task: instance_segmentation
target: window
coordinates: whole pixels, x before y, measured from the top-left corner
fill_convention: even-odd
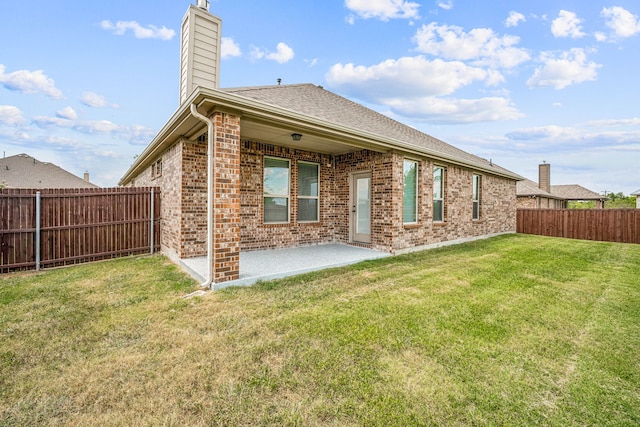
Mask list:
[[[433,184],[433,221],[438,222],[443,222],[445,218],[444,193],[444,187],[445,169],[441,167],[436,166],[434,167]]]
[[[298,222],[319,222],[319,164],[298,162]]]
[[[159,177],[162,176],[162,160],[161,158],[154,162],[151,166],[151,179],[154,179]]]
[[[403,223],[417,223],[417,191],[418,187],[417,183],[418,175],[418,163],[414,161],[406,160],[404,162],[404,178],[403,201]]]
[[[289,222],[290,166],[289,160],[264,157],[264,164],[263,187],[264,209],[264,223],[285,223]]]
[[[473,208],[473,212],[472,217],[474,221],[480,219],[480,204],[481,194],[480,196],[481,188],[481,175],[473,175],[472,185],[473,189],[472,190]]]

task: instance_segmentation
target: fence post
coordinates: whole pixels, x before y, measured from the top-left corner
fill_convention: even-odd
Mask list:
[[[154,204],[155,201],[154,190],[152,186],[150,193],[151,197],[150,210],[150,254],[154,254],[154,217],[155,213]]]
[[[40,255],[41,257],[40,251],[41,215],[41,192],[37,190],[36,195],[36,220],[35,243],[35,251],[36,271],[40,271]]]

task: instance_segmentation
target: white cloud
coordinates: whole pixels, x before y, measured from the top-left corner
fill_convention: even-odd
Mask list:
[[[569,141],[579,139],[580,134],[577,129],[570,127],[564,127],[553,125],[538,127],[521,129],[507,133],[506,135],[509,139],[518,141],[537,140],[547,141],[551,143],[554,141]]]
[[[237,57],[242,55],[241,49],[237,43],[235,43],[233,39],[228,37],[221,37],[221,58],[233,57]]]
[[[61,110],[56,113],[56,117],[64,119],[72,120],[76,120],[78,118],[77,114],[73,108],[69,106]]]
[[[392,113],[435,123],[463,123],[515,119],[523,116],[505,97],[490,97],[478,99],[445,99],[440,97],[449,95],[461,88],[476,82],[493,83],[503,77],[498,73],[467,65],[459,61],[428,60],[424,56],[404,57],[397,60],[387,60],[369,67],[350,64],[335,64],[326,75],[327,84],[343,93],[368,102],[389,107]]]
[[[448,95],[460,88],[477,81],[483,81],[489,77],[489,73],[481,68],[472,67],[458,61],[429,60],[422,56],[415,57],[404,57],[397,60],[390,59],[369,67],[351,64],[337,64],[331,67],[326,76],[327,82],[333,87],[338,87],[343,91],[359,97],[363,99],[368,98],[379,102],[387,98],[395,97]]]
[[[314,58],[312,59],[305,59],[304,61],[309,67],[313,67],[317,65],[319,61],[319,59],[318,58]]]
[[[265,51],[255,46],[252,46],[251,49],[250,56],[253,60],[257,60],[262,59],[265,57]]]
[[[71,149],[81,150],[85,153],[91,151],[93,147],[89,144],[80,140],[66,137],[62,137],[54,135],[49,135],[38,138],[38,142],[50,146],[50,148],[61,149],[66,149],[73,148]]]
[[[112,133],[118,130],[119,126],[108,120],[96,120],[94,121],[78,121],[73,123],[72,129],[79,132],[89,134],[99,134]]]
[[[586,123],[589,126],[617,126],[615,127],[622,126],[640,126],[640,118],[635,117],[628,119],[607,119],[590,121]]]
[[[121,126],[117,127],[115,131],[112,132],[114,136],[127,141],[134,145],[147,145],[153,138],[156,134],[156,131],[141,125],[131,125],[129,126]]]
[[[601,32],[597,32],[593,34],[595,35],[594,36],[598,42],[603,42],[607,40],[608,38],[606,34]]]
[[[279,63],[285,63],[289,61],[294,58],[294,50],[284,43],[278,43],[276,48],[276,52],[268,53],[266,56],[267,59],[273,60]]]
[[[263,59],[267,59],[275,61],[282,64],[287,62],[294,58],[295,53],[294,53],[293,49],[281,41],[276,48],[276,52],[272,52],[253,46],[250,55],[254,60]]]
[[[543,52],[540,56],[540,60],[544,65],[536,69],[532,77],[527,81],[527,85],[531,87],[538,87],[551,86],[558,90],[574,84],[595,80],[597,76],[597,69],[602,66],[592,61],[587,62],[587,57],[584,49],[578,48],[574,48],[569,51],[561,52],[558,57],[551,52]]]
[[[457,26],[439,25],[434,22],[420,27],[413,39],[417,46],[417,51],[448,59],[467,61],[474,60],[476,65],[486,65],[504,68],[511,68],[531,59],[527,50],[515,47],[520,41],[519,37],[510,35],[498,36],[493,30],[486,28],[473,29],[467,33],[462,28]]]
[[[618,130],[614,131],[602,129],[594,129],[587,128],[593,126],[593,121],[575,126],[561,126],[553,125],[520,129],[507,133],[506,137],[513,141],[519,141],[524,143],[531,142],[535,143],[529,147],[536,150],[546,145],[553,148],[554,150],[559,149],[578,146],[582,149],[593,147],[599,147],[613,150],[626,151],[640,151],[640,144],[637,143],[640,139],[640,130]]]
[[[24,118],[20,109],[14,106],[8,105],[0,105],[0,124],[7,126],[18,126],[23,124],[27,121]]]
[[[160,28],[150,24],[148,27],[144,27],[135,21],[117,21],[115,24],[108,20],[103,20],[100,25],[102,29],[113,31],[114,35],[123,35],[127,30],[131,30],[136,38],[141,39],[152,39],[171,40],[176,34],[174,30],[166,28],[165,26],[160,27]]]
[[[55,117],[39,116],[34,118],[33,122],[39,127],[43,129],[55,128],[70,129],[76,132],[92,135],[100,134],[103,135],[109,135],[129,142],[134,145],[141,145],[146,144],[155,136],[155,131],[140,125],[121,126],[107,120],[78,120],[61,117]]]
[[[505,21],[505,26],[508,27],[516,27],[518,26],[520,22],[526,22],[526,20],[525,16],[521,13],[514,11],[510,11],[509,15]]]
[[[55,87],[54,80],[46,76],[42,70],[31,71],[25,70],[21,70],[5,74],[6,67],[0,63],[0,83],[7,89],[27,94],[43,94],[55,99],[60,99],[63,97],[61,91]]]
[[[0,126],[0,138],[4,139],[3,144],[22,146],[30,142],[30,135],[22,130],[7,126]]]
[[[437,5],[441,8],[445,10],[451,10],[453,7],[453,2],[450,0],[446,1],[439,1]]]
[[[524,117],[507,98],[495,97],[489,97],[477,99],[453,99],[433,97],[423,97],[414,99],[404,99],[398,98],[389,100],[385,103],[396,112],[402,115],[437,124],[452,124],[512,120]]]
[[[608,8],[603,8],[600,15],[607,19],[606,25],[611,29],[613,38],[623,38],[630,37],[640,32],[640,22],[637,16],[621,7],[615,6]],[[605,37],[601,32],[599,41],[603,41]]]
[[[109,102],[102,96],[93,92],[84,92],[81,98],[81,103],[89,107],[98,108],[109,107],[117,109],[118,105]]]
[[[586,35],[582,30],[581,24],[583,20],[578,18],[574,12],[563,10],[561,10],[558,17],[552,21],[551,30],[555,37],[563,37],[580,38]]]
[[[345,5],[347,8],[362,18],[366,19],[375,18],[385,22],[391,19],[415,19],[419,18],[419,10],[420,4],[404,0],[346,0]]]

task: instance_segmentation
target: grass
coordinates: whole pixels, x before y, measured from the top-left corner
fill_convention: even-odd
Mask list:
[[[198,286],[161,256],[130,258],[39,273],[9,275],[0,280],[0,425],[304,425],[391,426],[428,425],[632,425],[640,425],[640,246],[512,235],[258,284],[250,288],[233,288],[186,300],[181,297]]]

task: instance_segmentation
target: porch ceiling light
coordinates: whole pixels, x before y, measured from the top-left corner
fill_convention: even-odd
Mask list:
[[[292,133],[291,136],[293,141],[300,141],[303,135],[299,133]]]

